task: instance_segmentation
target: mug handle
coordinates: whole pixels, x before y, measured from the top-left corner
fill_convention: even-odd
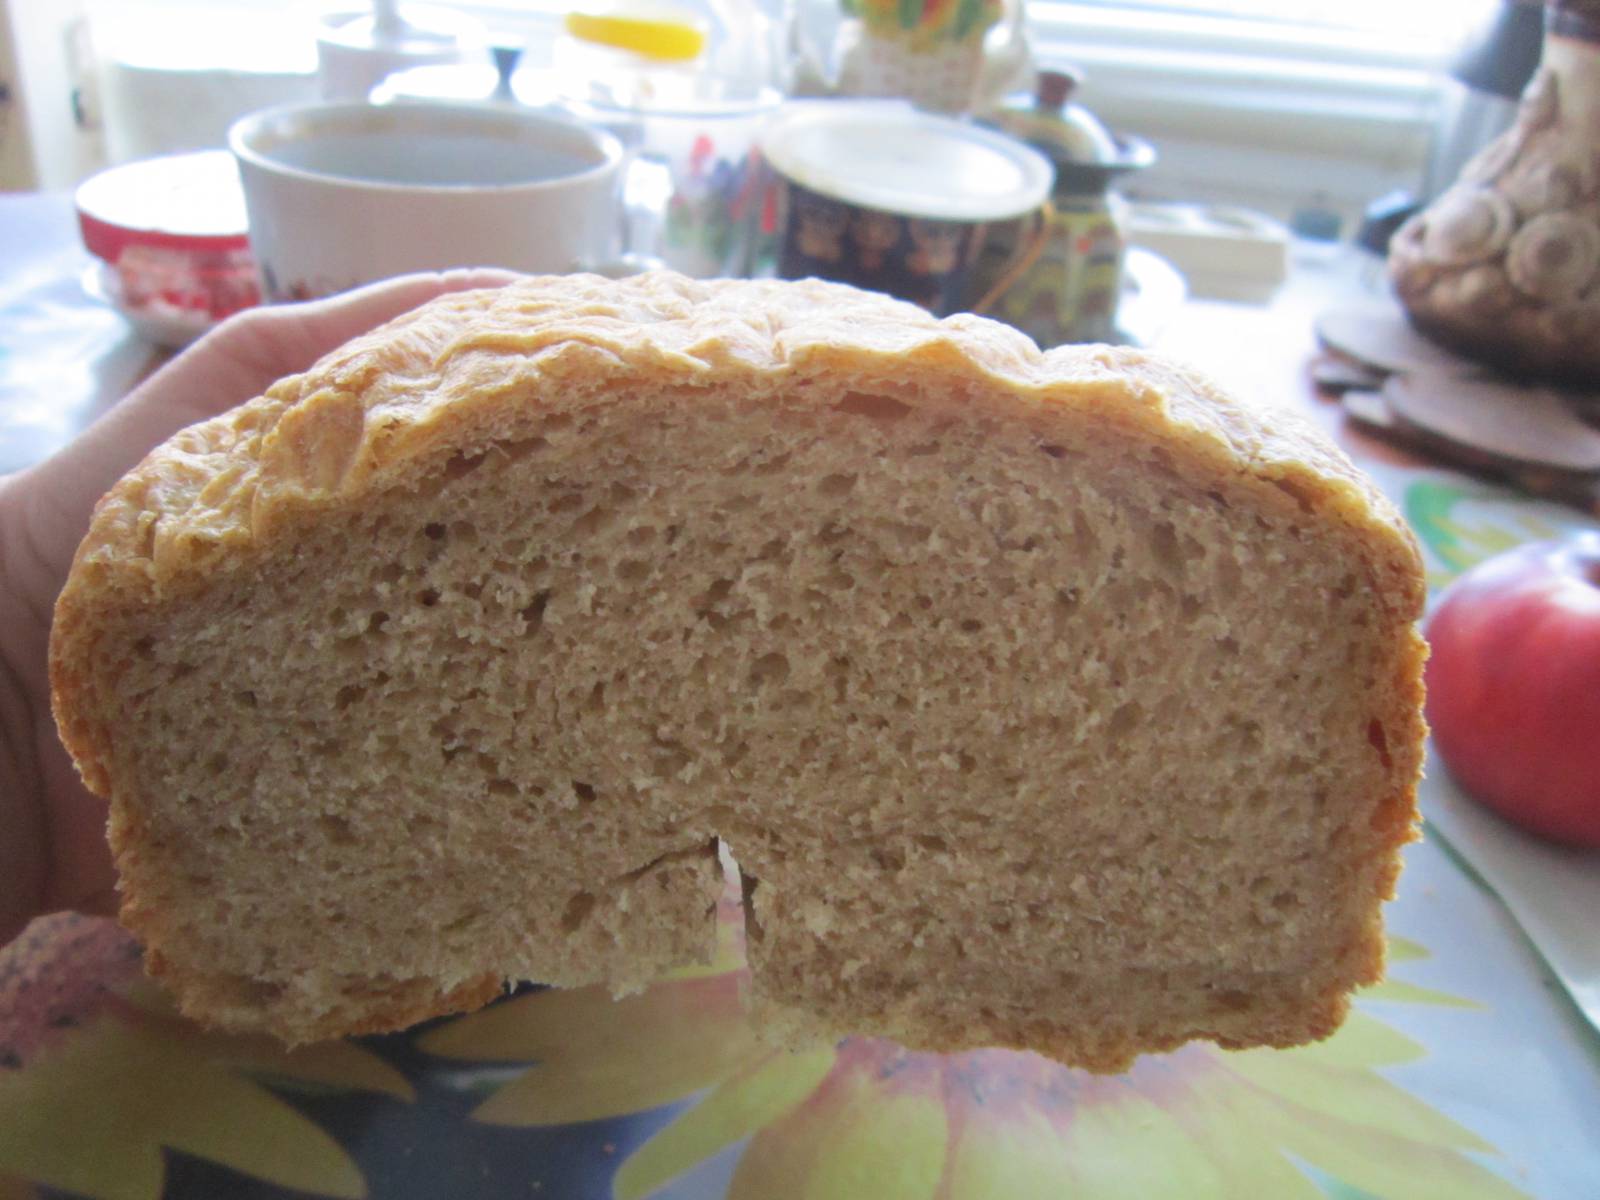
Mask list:
[[[1048,240],[1057,215],[1053,203],[1047,198],[1033,214],[1035,227],[1021,243],[1015,257],[978,301],[969,311],[980,316],[995,303],[1033,267],[1042,253]]]

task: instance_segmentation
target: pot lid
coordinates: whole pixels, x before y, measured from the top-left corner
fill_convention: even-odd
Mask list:
[[[126,247],[137,244],[197,251],[223,251],[248,248],[246,209],[236,163],[229,151],[215,150],[142,160],[104,170],[82,183],[74,195],[84,246],[95,255],[114,263]]]
[[[1074,72],[1042,69],[1038,73],[1035,93],[1018,93],[1008,97],[995,117],[995,123],[1007,132],[1029,142],[1055,161],[1102,165],[1116,165],[1121,158],[1118,142],[1100,121],[1084,106],[1068,102],[1082,79]]]
[[[990,119],[994,125],[1042,152],[1055,168],[1059,187],[1073,193],[1103,191],[1118,175],[1152,166],[1156,157],[1154,148],[1141,138],[1112,134],[1086,107],[1068,102],[1081,79],[1074,71],[1041,70],[1037,76],[1037,92],[1013,94]]]
[[[762,138],[762,154],[783,176],[811,190],[858,206],[914,217],[966,221],[1006,220],[1039,208],[1050,190],[1053,174],[1049,162],[1037,152],[1005,134],[916,110],[904,104],[823,101],[797,104],[773,122]]]

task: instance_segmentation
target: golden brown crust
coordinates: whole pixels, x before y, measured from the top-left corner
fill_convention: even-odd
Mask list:
[[[51,662],[55,709],[64,740],[92,789],[111,792],[113,732],[85,715],[115,709],[95,701],[88,663],[109,615],[159,607],[263,559],[308,511],[353,505],[386,489],[419,484],[449,459],[516,431],[515,398],[537,393],[558,408],[563,378],[647,377],[681,384],[687,394],[727,377],[848,371],[882,380],[967,382],[1032,406],[1044,426],[1059,412],[1087,413],[1165,450],[1175,470],[1197,480],[1253,481],[1263,503],[1309,514],[1353,545],[1395,628],[1416,620],[1424,603],[1420,551],[1398,513],[1345,456],[1307,423],[1237,404],[1197,375],[1134,350],[1072,346],[1045,354],[1010,328],[969,316],[938,321],[909,305],[828,283],[700,282],[656,273],[620,283],[592,277],[537,278],[504,289],[447,296],[353,342],[254,401],[183,432],[151,454],[101,501],[58,605]],[[1346,950],[1347,979],[1370,982],[1382,973],[1382,937],[1375,901],[1392,896],[1398,848],[1415,835],[1414,785],[1421,763],[1420,679],[1423,644],[1414,634],[1397,655],[1397,687],[1379,718],[1399,786],[1382,804],[1376,826],[1391,854],[1372,880],[1374,918],[1360,941]],[[365,993],[297,1036],[387,1028],[484,1002],[499,986],[485,976],[441,993],[437,985],[396,982],[387,994]],[[1251,1025],[1250,1043],[1290,1044],[1332,1031],[1346,1002],[1342,991],[1300,1001],[1295,1026]],[[1058,1045],[1061,1055],[1100,1069],[1117,1069],[1135,1053],[1166,1043],[1148,1030]],[[229,1024],[244,1007],[226,979],[191,974],[183,981],[191,1015]],[[138,894],[124,894],[124,921],[153,944],[152,966],[175,975]],[[114,802],[112,840],[120,856],[138,854],[137,813]],[[927,1027],[900,1031],[907,1042],[934,1048],[970,1044],[970,1035]],[[995,1030],[995,1041],[1051,1050],[1025,1030]],[[1221,1026],[1211,1034],[1223,1044],[1245,1040]]]
[[[1261,413],[1226,396],[1198,374],[1133,349],[1067,346],[1044,354],[1011,327],[968,315],[937,320],[914,306],[824,281],[698,281],[656,272],[619,283],[592,276],[541,277],[502,289],[445,296],[331,353],[304,374],[283,380],[265,396],[182,432],[151,454],[103,498],[77,557],[65,604],[80,586],[146,601],[203,580],[225,547],[232,560],[247,558],[286,514],[309,505],[352,500],[422,470],[457,431],[485,419],[516,377],[586,372],[675,376],[690,384],[712,384],[724,370],[806,371],[846,357],[854,368],[874,361],[909,374],[927,366],[1002,385],[1042,405],[1085,404],[1188,452],[1205,465],[1276,484],[1301,504],[1360,531],[1396,566],[1396,601],[1421,613],[1420,556],[1412,536],[1391,504],[1319,430],[1287,413]]]

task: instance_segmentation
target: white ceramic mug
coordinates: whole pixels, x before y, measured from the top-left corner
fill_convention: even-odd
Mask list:
[[[272,301],[314,298],[411,271],[492,265],[535,274],[609,267],[619,255],[621,146],[613,136],[557,117],[485,106],[422,104],[321,104],[268,109],[234,123],[228,143],[239,163],[249,218],[251,244],[261,268],[265,297]]]

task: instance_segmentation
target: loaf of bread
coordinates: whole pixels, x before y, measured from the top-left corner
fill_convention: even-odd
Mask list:
[[[189,1015],[226,1028],[270,1030],[290,1041],[389,1028],[487,1001],[511,978],[626,990],[711,951],[723,849],[743,879],[753,1018],[784,1039],[870,1032],[926,1049],[1019,1046],[1102,1071],[1197,1037],[1236,1047],[1325,1037],[1384,961],[1380,913],[1413,830],[1420,745],[1420,555],[1399,517],[1337,450],[1308,428],[1234,403],[1192,374],[1132,350],[1080,346],[1043,354],[1013,330],[819,282],[697,282],[659,273],[625,281],[552,277],[436,300],[157,449],[101,502],[57,608],[51,660],[58,725],[89,786],[109,799],[124,919]]]

